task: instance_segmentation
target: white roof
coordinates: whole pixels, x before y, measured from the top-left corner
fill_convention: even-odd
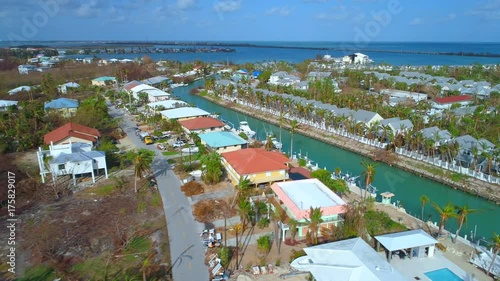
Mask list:
[[[18,101],[4,100],[0,100],[0,107],[6,107],[14,105],[17,105],[18,103]]]
[[[160,112],[163,116],[169,119],[177,119],[193,117],[202,116],[207,116],[211,114],[199,108],[193,107],[180,107],[182,108],[178,108],[166,110]]]
[[[380,255],[364,241],[360,237],[351,239],[329,243],[311,247],[303,248],[307,255],[296,259],[291,263],[292,267],[298,270],[309,271],[317,281],[329,281],[333,280],[340,281],[384,281],[389,280],[393,281],[408,280],[394,268]]]
[[[187,105],[187,103],[181,100],[163,100],[165,101],[160,101],[147,104],[150,108],[154,108],[162,106],[163,107],[166,109],[171,109],[176,107],[176,105]]]
[[[31,89],[31,87],[29,86],[22,86],[15,88],[7,92],[11,95],[22,91],[30,91]]]
[[[151,96],[157,97],[162,96],[167,96],[171,95],[167,93],[154,87],[145,84],[141,84],[131,88],[131,91],[136,94],[140,92],[144,92]]]
[[[427,246],[435,244],[439,242],[421,229],[414,230],[377,236],[374,238],[379,241],[386,249],[390,251],[394,251],[411,248],[423,246]]]
[[[313,179],[309,179],[284,182],[279,182],[276,184],[280,187],[299,209],[304,210],[309,210],[311,206],[312,208],[322,207],[320,208],[328,207],[345,205],[346,203],[326,186],[314,177]]]

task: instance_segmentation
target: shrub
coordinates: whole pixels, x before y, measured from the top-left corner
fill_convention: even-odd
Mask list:
[[[280,266],[281,264],[281,258],[278,257],[275,262],[276,267],[277,266]]]
[[[231,260],[232,256],[232,254],[229,248],[230,247],[223,247],[218,250],[218,255],[221,260],[221,264],[225,267],[227,267],[229,264]]]
[[[269,253],[270,250],[272,245],[272,240],[270,235],[266,235],[259,237],[257,240],[257,246],[259,251],[263,253]]]
[[[305,256],[306,254],[304,250],[298,250],[300,251],[292,250],[292,252],[290,256],[290,263],[291,263],[296,259],[299,257]]]
[[[204,193],[204,189],[201,184],[195,181],[192,181],[188,182],[182,186],[181,187],[181,191],[183,191],[184,192],[186,196],[190,196],[197,195]]]
[[[405,226],[396,222],[391,219],[387,213],[379,211],[370,210],[365,213],[364,217],[366,222],[366,227],[370,235],[379,235],[393,232],[406,230]]]
[[[262,229],[269,226],[270,222],[268,218],[261,218],[258,222],[258,224],[257,222],[259,228]]]
[[[248,140],[248,136],[244,133],[242,132],[238,134],[240,135],[239,136],[245,140]]]
[[[301,157],[298,161],[299,166],[301,167],[305,167],[307,164],[306,160],[302,158]]]

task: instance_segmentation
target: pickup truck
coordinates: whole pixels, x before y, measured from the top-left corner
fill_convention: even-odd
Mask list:
[[[173,146],[171,147],[175,148],[179,148],[183,147],[186,143],[182,141],[177,141],[171,145]]]
[[[153,144],[154,142],[152,137],[150,136],[145,136],[143,140],[146,145]]]

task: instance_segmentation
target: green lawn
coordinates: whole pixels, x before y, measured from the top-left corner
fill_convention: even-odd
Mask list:
[[[161,153],[165,156],[170,156],[175,155],[179,153],[178,151],[165,151]]]

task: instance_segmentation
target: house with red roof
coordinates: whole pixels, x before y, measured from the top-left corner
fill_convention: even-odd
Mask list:
[[[328,228],[343,220],[343,216],[346,212],[347,203],[315,177],[311,179],[306,179],[293,181],[277,182],[271,185],[276,200],[283,209],[289,218],[298,221],[297,234],[300,237],[305,237],[309,230],[307,225],[307,221],[310,217],[310,208],[320,208],[323,222],[321,223],[320,228]],[[283,239],[285,239],[286,232],[291,227],[284,223],[280,223]]]
[[[460,95],[458,96],[452,96],[440,98],[435,98],[433,102],[432,103],[432,107],[437,110],[440,110],[451,109],[452,105],[455,104],[459,104],[461,108],[472,104],[472,96],[468,95]]]
[[[234,185],[238,184],[241,178],[247,178],[255,185],[266,183],[270,183],[289,179],[289,174],[288,174],[290,159],[281,153],[274,151],[269,151],[259,148],[249,148],[223,153],[221,155],[222,163],[226,170],[228,177]]]
[[[199,117],[195,118],[178,121],[183,128],[186,133],[189,134],[193,132],[198,134],[201,133],[216,131],[223,131],[225,124],[217,119],[210,117]]]
[[[97,129],[89,127],[74,123],[68,123],[44,135],[44,143],[47,144],[54,144],[52,145],[75,143],[84,143],[93,145],[97,144],[101,136],[100,132]]]

